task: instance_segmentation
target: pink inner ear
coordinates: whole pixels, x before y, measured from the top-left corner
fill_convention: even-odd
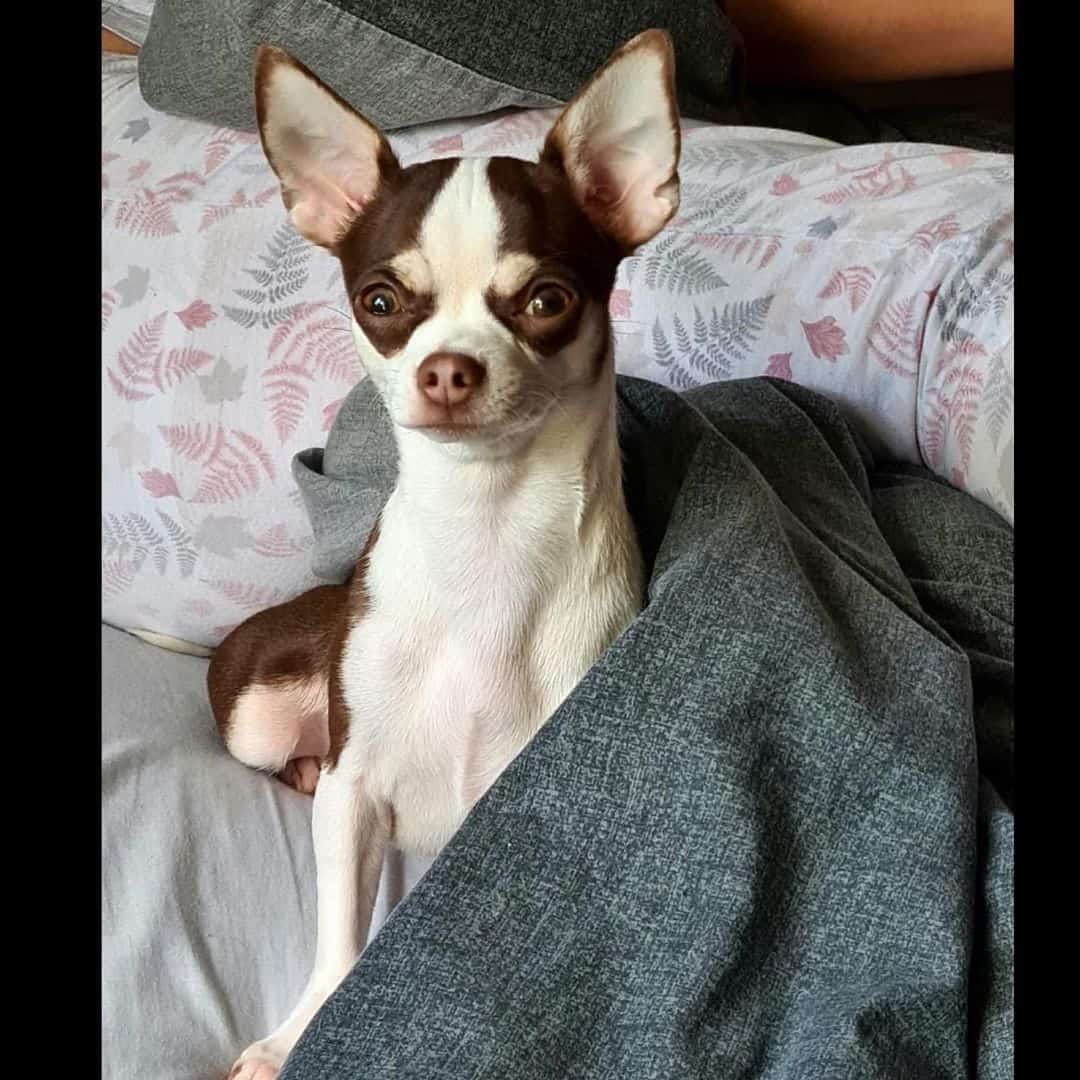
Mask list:
[[[668,178],[667,172],[651,155],[608,145],[602,151],[602,161],[590,153],[591,160],[582,162],[584,177],[580,188],[583,207],[598,226],[610,232],[626,245],[635,246],[663,226],[671,212],[670,202],[656,197],[656,192]]]
[[[583,197],[586,202],[600,207],[606,207],[617,201],[620,193],[615,179],[609,170],[602,167],[599,163],[592,162],[587,164],[588,175],[584,187]]]
[[[354,201],[338,184],[324,175],[310,174],[305,177],[300,190],[300,195],[294,204],[292,211],[293,220],[299,231],[319,243],[328,244],[334,241],[345,231],[356,209]]]

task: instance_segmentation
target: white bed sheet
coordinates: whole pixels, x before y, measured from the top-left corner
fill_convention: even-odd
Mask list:
[[[310,834],[311,799],[266,776],[247,769],[226,754],[214,728],[205,689],[206,660],[164,651],[116,629],[102,626],[102,870],[102,1080],[221,1080],[239,1051],[285,1018],[301,992],[314,955],[315,872]],[[385,866],[371,934],[375,934],[396,902],[420,877],[430,862],[392,855]]]

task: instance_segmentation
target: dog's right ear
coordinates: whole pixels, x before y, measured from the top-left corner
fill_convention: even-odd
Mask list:
[[[332,249],[375,194],[379,184],[400,168],[384,135],[311,73],[306,67],[278,48],[259,46],[255,66],[255,98],[259,132],[266,157],[280,181],[284,202],[298,231],[315,244]]]
[[[680,194],[678,163],[681,141],[674,75],[674,52],[671,37],[664,31],[648,29],[617,50],[565,108],[548,135],[541,157],[563,169],[578,203],[598,230],[615,240],[626,255],[656,235],[678,209]]]

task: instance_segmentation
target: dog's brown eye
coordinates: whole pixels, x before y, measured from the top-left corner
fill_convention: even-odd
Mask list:
[[[543,285],[534,292],[526,306],[526,313],[531,317],[537,319],[547,319],[556,317],[566,312],[572,303],[573,299],[570,293],[562,287],[554,285]]]
[[[386,286],[375,286],[365,291],[361,298],[361,303],[364,309],[369,313],[376,316],[386,316],[395,314],[401,309],[396,296],[392,289]]]

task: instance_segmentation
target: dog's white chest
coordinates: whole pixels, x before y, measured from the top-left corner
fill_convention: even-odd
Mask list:
[[[592,657],[563,653],[548,643],[548,620],[532,617],[520,610],[520,598],[492,566],[480,571],[474,587],[446,595],[432,589],[431,580],[413,560],[394,558],[395,589],[381,592],[370,613],[351,630],[342,656],[342,683],[349,714],[349,736],[340,763],[362,783],[370,796],[393,811],[395,843],[403,849],[435,854],[458,828],[471,806],[535,733],[583,673]],[[513,571],[504,567],[501,576],[512,577]]]
[[[366,613],[352,626],[341,658],[341,677],[350,730],[339,764],[377,802],[392,812],[395,843],[403,849],[435,854],[458,828],[471,807],[563,701],[603,651],[635,615],[640,601],[640,559],[622,498],[598,499],[587,523],[579,516],[583,488],[554,454],[548,468],[542,459],[527,473],[481,487],[470,478],[458,488],[430,480],[432,468],[420,471],[420,491],[395,490],[384,511],[379,539],[370,556],[365,583],[370,602]]]

